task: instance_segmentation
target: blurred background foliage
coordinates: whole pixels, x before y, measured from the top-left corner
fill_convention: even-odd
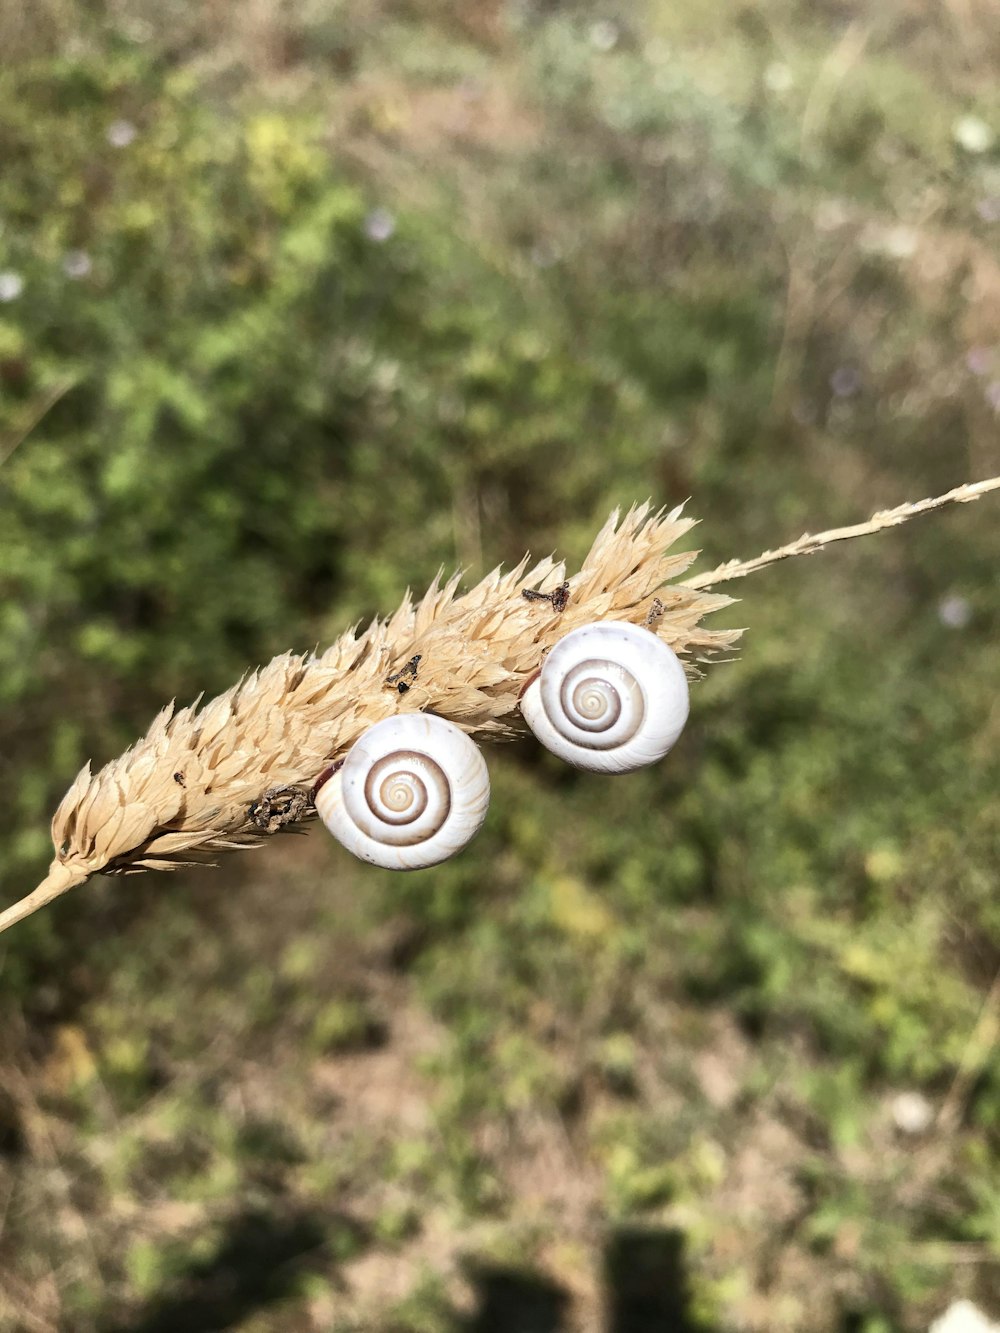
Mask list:
[[[690,499],[707,559],[722,559],[1000,470],[1000,24],[994,0],[573,2],[561,0],[254,0],[250,3],[34,0],[0,9],[0,764],[0,880],[5,902],[31,887],[48,861],[47,816],[84,758],[112,758],[166,700],[220,690],[272,653],[322,642],[456,563],[475,575],[528,549],[579,558],[613,504]],[[0,950],[0,1328],[14,1330],[593,1330],[920,1330],[959,1296],[1000,1314],[1000,974],[997,512],[989,501],[748,580],[728,621],[750,626],[742,655],[696,687],[688,733],[662,768],[611,783],[566,771],[528,742],[490,755],[496,797],[486,831],[454,864],[400,879],[355,864],[317,832],[206,872],[93,884],[4,936]]]

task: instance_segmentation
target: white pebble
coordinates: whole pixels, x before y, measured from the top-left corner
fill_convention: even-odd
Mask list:
[[[928,1333],[1000,1333],[1000,1325],[991,1320],[969,1300],[963,1299],[952,1303],[944,1313],[930,1325]]]
[[[106,130],[106,140],[113,148],[126,148],[135,140],[138,132],[134,124],[128,120],[120,119],[111,123]]]
[[[19,298],[24,290],[24,280],[21,275],[11,270],[0,272],[0,302],[10,302]]]
[[[933,1109],[928,1099],[918,1092],[899,1093],[892,1101],[891,1110],[894,1122],[899,1130],[908,1134],[920,1134],[929,1127],[933,1118]]]
[[[958,630],[966,628],[970,622],[972,615],[972,609],[967,599],[958,595],[952,594],[942,599],[938,607],[939,621],[948,628]]]
[[[982,154],[989,151],[995,143],[996,136],[991,126],[977,116],[965,115],[956,120],[952,129],[952,134],[955,141],[963,150],[971,154]]]

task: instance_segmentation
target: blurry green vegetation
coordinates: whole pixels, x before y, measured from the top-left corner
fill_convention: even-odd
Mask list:
[[[31,886],[48,861],[47,815],[84,758],[110,759],[166,699],[216,691],[274,652],[322,641],[457,563],[476,573],[527,548],[579,555],[613,503],[691,498],[709,559],[724,558],[1000,469],[1000,220],[1000,52],[984,6],[914,7],[910,19],[863,4],[848,26],[835,5],[646,2],[633,7],[401,0],[254,8],[93,6],[88,19],[52,1],[0,25],[0,562],[0,884],[7,901]],[[695,692],[689,732],[661,769],[611,783],[569,772],[529,743],[490,755],[495,805],[475,848],[441,869],[398,879],[352,863],[318,834],[198,874],[93,884],[5,936],[1,947],[0,1324],[4,1329],[387,1329],[419,1333],[489,1326],[459,1313],[462,1281],[492,1296],[484,1274],[532,1274],[572,1293],[579,1327],[596,1327],[604,1248],[633,1225],[684,1237],[683,1302],[689,1329],[917,1331],[954,1295],[988,1302],[1000,1282],[1000,1078],[988,994],[1000,967],[996,512],[989,502],[747,581],[730,621],[750,626],[740,664],[717,666]],[[899,1093],[920,1093],[936,1121],[907,1134],[893,1113]]]

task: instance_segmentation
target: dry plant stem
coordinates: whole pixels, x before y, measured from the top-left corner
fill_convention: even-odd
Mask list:
[[[84,882],[89,877],[86,871],[69,867],[54,863],[44,881],[33,891],[0,913],[0,933],[46,905],[72,888]]]
[[[965,1047],[955,1077],[937,1116],[937,1128],[944,1132],[953,1132],[960,1124],[971,1088],[990,1061],[1000,1038],[1000,971],[998,971]]]
[[[433,711],[480,739],[504,739],[518,732],[520,694],[556,641],[581,624],[609,618],[647,626],[686,660],[689,672],[737,643],[743,631],[706,629],[701,621],[733,599],[704,591],[791,557],[813,553],[834,542],[871,534],[948,504],[969,502],[1000,487],[997,477],[956,488],[944,495],[879,512],[865,523],[808,536],[747,561],[734,560],[685,581],[676,581],[698,553],[667,554],[670,547],[696,524],[677,510],[652,512],[648,504],[633,507],[623,519],[616,510],[598,535],[579,572],[567,579],[564,565],[548,557],[529,569],[527,557],[506,574],[496,569],[462,597],[457,593],[459,576],[434,584],[416,605],[408,594],[396,612],[359,633],[350,629],[321,655],[283,654],[207,705],[163,709],[143,739],[95,775],[85,765],[60,804],[51,824],[56,855],[46,878],[33,892],[0,914],[0,933],[96,873],[126,874],[205,862],[221,851],[260,845],[285,822],[259,816],[275,796],[287,799],[292,821],[314,814],[310,793],[370,725],[400,712]]]
[[[805,534],[795,541],[775,550],[769,550],[748,561],[731,560],[712,570],[683,581],[682,586],[695,589],[703,589],[744,577],[785,559],[814,553],[833,543],[876,533],[887,528],[899,525],[918,515],[953,504],[969,503],[992,491],[1000,489],[1000,476],[978,482],[962,485],[940,496],[915,502],[907,502],[888,510],[878,511],[866,522],[826,531],[815,535]]]
[[[29,406],[27,417],[19,429],[6,439],[0,438],[0,465],[6,463],[14,453],[46,416],[66,394],[76,386],[78,380],[70,378],[60,382],[46,392],[36,404]]]

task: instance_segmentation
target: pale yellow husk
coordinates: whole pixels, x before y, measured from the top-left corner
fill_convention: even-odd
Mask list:
[[[47,877],[36,890],[0,914],[0,932],[97,872],[124,874],[150,869],[166,870],[212,858],[219,852],[259,845],[272,834],[254,816],[255,803],[274,789],[297,788],[304,794],[302,818],[314,813],[309,797],[326,769],[343,757],[368,726],[398,712],[433,711],[480,739],[501,739],[517,733],[519,697],[553,644],[570,629],[597,620],[624,620],[646,625],[676,651],[694,676],[702,663],[737,644],[741,629],[709,630],[701,621],[733,599],[705,590],[792,556],[811,553],[832,542],[878,531],[945,504],[964,503],[1000,486],[998,477],[880,513],[865,523],[806,537],[746,562],[731,561],[710,572],[677,582],[698,553],[669,551],[696,523],[679,510],[653,512],[648,503],[634,507],[622,518],[616,510],[600,532],[579,572],[568,578],[569,599],[564,608],[523,596],[525,590],[552,592],[566,580],[565,566],[549,557],[530,567],[527,557],[507,573],[496,569],[463,596],[458,594],[459,576],[434,584],[416,604],[408,594],[391,617],[345,633],[321,655],[283,654],[208,704],[164,708],[141,741],[95,774],[85,765],[52,818],[52,835],[56,853]],[[405,693],[388,680],[420,654],[415,676],[404,674]]]

